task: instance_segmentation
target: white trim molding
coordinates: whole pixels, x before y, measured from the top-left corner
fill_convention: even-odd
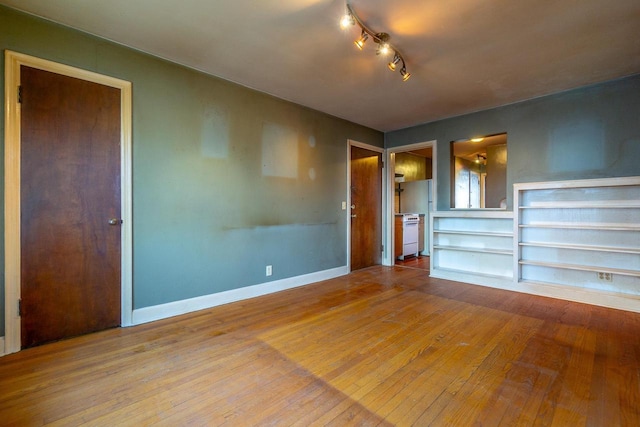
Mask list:
[[[2,337],[0,337],[0,356],[6,355],[5,354],[5,340],[4,336]]]
[[[335,268],[303,275],[245,287],[230,290],[208,295],[133,310],[133,324],[136,325],[163,319],[213,307],[269,294],[326,280],[349,274],[348,266],[343,266]]]
[[[122,236],[121,259],[121,326],[131,326],[132,311],[132,86],[130,82],[15,52],[6,50],[5,55],[5,201],[4,209],[5,213],[5,323],[4,352],[8,354],[19,351],[21,347],[20,318],[18,314],[18,301],[20,297],[20,193],[20,128],[21,116],[18,100],[18,88],[20,84],[20,67],[23,65],[120,89],[121,95],[121,215],[123,222],[121,229]]]

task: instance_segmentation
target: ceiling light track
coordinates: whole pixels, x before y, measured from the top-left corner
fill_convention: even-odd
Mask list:
[[[407,71],[405,61],[400,51],[389,43],[390,35],[384,32],[375,32],[366,26],[357,15],[350,4],[346,3],[347,12],[342,18],[340,22],[342,30],[357,24],[361,30],[361,35],[354,43],[358,49],[362,50],[367,40],[370,38],[377,44],[376,55],[387,55],[393,52],[393,58],[388,64],[388,68],[392,71],[396,71],[398,64],[401,64],[400,72],[403,81],[407,81],[412,76]]]

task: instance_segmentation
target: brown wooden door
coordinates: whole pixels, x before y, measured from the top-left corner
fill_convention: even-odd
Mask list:
[[[382,243],[382,162],[381,153],[354,146],[351,146],[351,201],[352,205],[351,214],[351,270],[356,270],[381,263]]]
[[[121,264],[120,189],[120,90],[99,84],[29,67],[21,66],[21,339],[23,348],[120,325]]]

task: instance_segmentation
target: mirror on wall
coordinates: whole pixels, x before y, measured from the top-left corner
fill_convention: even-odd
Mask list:
[[[506,209],[506,201],[507,137],[506,133],[476,138],[453,141],[451,149],[452,192],[451,207],[459,209],[481,209],[485,208]]]

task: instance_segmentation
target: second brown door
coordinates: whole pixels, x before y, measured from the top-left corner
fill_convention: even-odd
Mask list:
[[[351,270],[356,270],[381,263],[382,247],[382,160],[381,153],[354,146],[351,146],[351,201],[352,205],[351,214]]]

